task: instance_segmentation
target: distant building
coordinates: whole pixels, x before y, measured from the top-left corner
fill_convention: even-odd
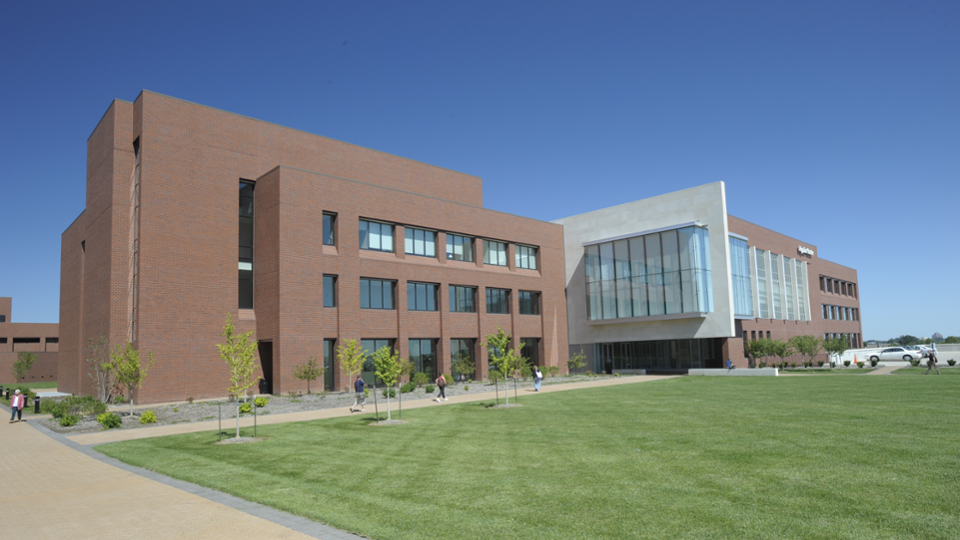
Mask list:
[[[944,336],[938,332],[934,332],[931,338],[934,342],[940,342],[944,340]]]
[[[7,383],[14,383],[11,369],[20,352],[35,352],[37,356],[25,382],[47,381],[56,380],[59,340],[59,325],[55,323],[12,323],[12,297],[0,297],[0,381]]]

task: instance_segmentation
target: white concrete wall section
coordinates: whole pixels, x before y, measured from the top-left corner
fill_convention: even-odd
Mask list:
[[[720,337],[731,337],[735,335],[725,190],[723,181],[701,186],[557,220],[564,227],[565,259],[567,286],[568,339],[571,345],[609,342]],[[698,221],[709,230],[713,312],[704,317],[644,321],[635,319],[627,321],[607,320],[600,323],[588,321],[584,252],[584,243],[628,235],[693,222]]]

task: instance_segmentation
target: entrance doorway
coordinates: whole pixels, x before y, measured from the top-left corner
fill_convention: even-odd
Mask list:
[[[263,374],[263,379],[260,380],[259,392],[263,394],[273,394],[273,368],[272,341],[260,341],[258,345],[261,367]]]

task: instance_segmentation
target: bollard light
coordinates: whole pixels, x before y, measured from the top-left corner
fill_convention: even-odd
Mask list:
[[[40,406],[40,397],[37,395],[35,398],[34,404],[35,414],[39,414],[41,409]]]

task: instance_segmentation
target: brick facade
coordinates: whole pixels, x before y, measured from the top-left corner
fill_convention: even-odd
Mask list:
[[[306,390],[306,383],[292,378],[294,366],[323,355],[324,339],[394,339],[401,355],[408,356],[408,338],[436,339],[439,370],[450,373],[450,339],[481,339],[501,326],[516,339],[541,338],[540,363],[566,368],[567,351],[562,226],[482,209],[482,185],[478,178],[144,91],[134,103],[114,101],[88,141],[87,206],[62,237],[60,391],[88,394],[94,392],[82,358],[86,342],[102,334],[115,344],[131,338],[141,351],[152,351],[158,358],[137,398],[143,403],[225,395],[229,376],[215,346],[228,313],[241,331],[254,330],[256,339],[271,344],[273,363],[269,374],[274,393]],[[238,310],[238,182],[254,181],[254,310]],[[394,310],[360,309],[360,278],[393,279],[397,284]],[[394,253],[359,250],[359,219],[394,223]],[[439,283],[438,312],[407,311],[406,282]],[[437,231],[435,258],[403,253],[405,225]],[[477,286],[477,313],[450,313],[448,285]],[[446,232],[474,237],[474,263],[445,259]],[[511,307],[509,315],[487,314],[483,300],[487,286],[511,290]],[[483,265],[483,238],[509,243],[507,267]],[[514,255],[517,243],[538,247],[538,271],[514,268]],[[541,292],[541,315],[518,315],[518,291]],[[337,275],[338,307],[323,308],[323,275]],[[139,223],[134,224],[134,141],[138,141],[140,166]],[[336,245],[322,243],[322,212],[336,213]],[[485,353],[477,346],[478,378],[486,377]],[[139,247],[135,299],[133,245],[136,237]],[[335,365],[335,388],[349,385]]]
[[[59,348],[59,325],[55,323],[18,323],[12,321],[12,297],[0,297],[0,313],[4,322],[0,323],[0,381],[10,383],[14,378],[11,369],[20,352],[32,352],[38,354],[27,377],[27,382],[55,380],[57,369],[57,360]]]
[[[856,270],[820,258],[816,245],[790,237],[733,216],[728,216],[728,223],[730,232],[747,237],[749,246],[769,252],[804,261],[808,264],[806,284],[809,298],[810,320],[806,321],[756,318],[738,321],[736,337],[728,339],[725,352],[739,367],[746,367],[748,363],[743,351],[743,338],[750,339],[754,332],[760,337],[784,340],[800,335],[813,335],[823,339],[824,334],[842,334],[851,336],[851,348],[862,347],[862,328],[859,313],[860,308],[858,279]],[[824,318],[821,307],[825,304],[857,309],[857,320],[832,320]],[[852,294],[836,294],[820,290],[820,276],[827,277],[856,285]],[[801,246],[813,250],[813,255],[798,252]],[[787,360],[799,363],[802,359],[798,356]],[[754,274],[753,295],[757,294]]]

